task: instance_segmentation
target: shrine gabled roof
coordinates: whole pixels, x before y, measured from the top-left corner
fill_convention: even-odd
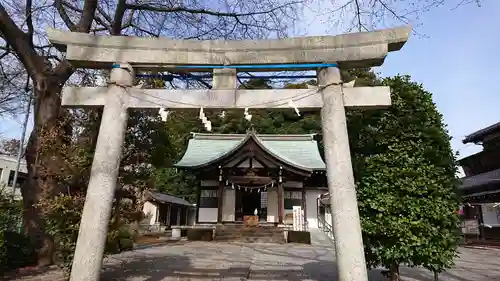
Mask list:
[[[495,133],[496,133],[500,132],[500,122],[499,122],[479,130],[466,136],[463,140],[463,144],[476,142],[483,141],[484,138]]]
[[[146,194],[146,198],[149,200],[156,201],[162,203],[166,203],[184,206],[193,207],[193,204],[192,204],[185,200],[181,198],[175,197],[167,194],[156,192],[151,191],[147,191]]]
[[[198,168],[206,166],[212,163],[217,163],[219,159],[223,159],[226,156],[236,151],[240,148],[251,138],[255,139],[259,146],[272,156],[290,165],[303,170],[325,170],[325,164],[320,155],[318,145],[313,134],[295,135],[257,135],[253,133],[243,134],[213,134],[193,133],[193,137],[189,141],[187,149],[183,157],[175,166],[186,168]]]

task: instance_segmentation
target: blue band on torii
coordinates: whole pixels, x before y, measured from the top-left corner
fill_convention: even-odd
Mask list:
[[[255,65],[180,65],[174,66],[171,68],[182,69],[222,69],[226,68],[233,69],[257,69],[268,68],[272,69],[293,68],[311,68],[334,67],[338,67],[338,64],[316,63],[312,63],[310,64],[273,64],[265,65],[261,64]],[[121,68],[121,64],[113,64],[111,68]]]

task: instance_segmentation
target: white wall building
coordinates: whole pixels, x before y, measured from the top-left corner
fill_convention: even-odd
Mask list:
[[[140,226],[141,231],[159,232],[170,228],[173,226],[184,226],[193,225],[195,222],[195,205],[181,198],[175,197],[167,194],[149,191],[145,195],[145,202],[143,207],[144,219],[141,221]]]
[[[15,199],[21,199],[20,187],[24,182],[27,178],[27,167],[26,162],[22,159],[16,183],[16,188],[13,187],[13,183],[16,166],[17,161],[16,157],[0,154],[0,187],[1,191],[11,195],[13,191],[15,195]]]

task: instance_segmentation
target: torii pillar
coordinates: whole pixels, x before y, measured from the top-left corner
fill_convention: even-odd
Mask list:
[[[135,78],[133,69],[127,64],[111,70],[109,83],[104,100],[104,108],[91,170],[90,178],[86,195],[72,267],[70,281],[90,281],[99,280],[108,232],[108,225],[111,215],[112,205],[115,195],[123,145],[128,118],[127,89],[131,87]]]
[[[332,213],[333,229],[335,241],[336,262],[340,281],[367,281],[367,272],[357,200],[350,151],[345,111],[343,87],[339,68],[330,67],[317,70],[318,85],[322,95],[323,105],[321,112],[324,151],[326,163],[328,188],[330,195],[330,205]]]

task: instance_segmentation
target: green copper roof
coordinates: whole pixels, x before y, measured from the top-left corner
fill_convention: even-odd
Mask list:
[[[193,138],[189,140],[188,147],[183,157],[175,166],[180,167],[198,167],[214,161],[236,150],[247,141],[250,136],[253,136],[256,141],[270,154],[274,157],[278,158],[285,162],[302,169],[313,170],[325,170],[325,164],[320,155],[317,142],[313,139],[314,135],[254,135],[250,133],[246,135],[242,134],[202,134],[194,133]]]

